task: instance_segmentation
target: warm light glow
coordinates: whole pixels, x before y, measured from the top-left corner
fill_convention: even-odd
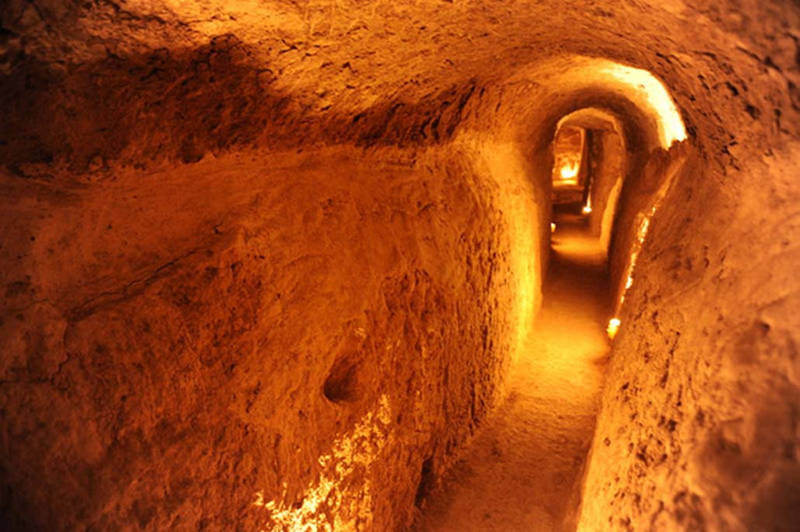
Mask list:
[[[650,219],[645,216],[642,220],[639,226],[637,233],[637,239],[639,244],[643,244],[649,229]],[[651,217],[655,211],[655,206],[651,211]]]
[[[552,222],[551,222],[550,226],[551,230],[551,234],[553,232],[555,232],[556,228],[556,224]]]
[[[531,229],[539,224],[538,206],[534,200],[536,194],[529,176],[524,155],[513,143],[492,143],[464,136],[463,142],[478,142],[469,146],[466,152],[477,152],[482,155],[475,163],[486,169],[487,174],[503,192],[497,198],[499,208],[505,217],[510,241],[509,268],[514,274],[511,280],[515,297],[513,315],[516,319],[509,337],[512,349],[511,360],[512,364],[527,352],[529,333],[541,303],[541,289],[542,265],[540,233]]]
[[[382,395],[375,410],[366,413],[350,432],[335,440],[329,453],[319,457],[317,461],[322,470],[317,480],[309,485],[302,495],[300,506],[285,500],[286,494],[274,500],[266,501],[262,491],[256,492],[253,505],[266,511],[268,515],[263,531],[273,532],[328,532],[334,530],[355,530],[358,524],[370,529],[371,520],[372,488],[368,477],[363,477],[363,471],[371,466],[387,443],[389,430],[392,419],[392,410],[387,395]]]
[[[590,214],[592,211],[592,207],[589,205],[585,205],[582,209],[582,213],[585,214]]]
[[[632,245],[632,251],[626,268],[625,285],[620,294],[620,296],[615,308],[615,312],[619,312],[623,303],[627,293],[633,285],[633,275],[639,254],[644,244],[650,225],[650,218],[655,214],[657,206],[653,205],[649,212],[649,216],[643,213],[638,214],[639,223],[636,234],[636,238]]]
[[[658,116],[657,122],[659,139],[663,148],[668,148],[676,141],[682,141],[687,138],[686,131],[682,118],[675,104],[664,85],[648,71],[610,62],[598,68],[601,72],[622,83],[627,86],[629,90],[635,91],[638,96],[642,97]]]
[[[619,313],[626,295],[632,286],[634,273],[638,257],[643,247],[650,228],[651,220],[655,215],[659,206],[664,199],[671,182],[676,174],[683,167],[685,160],[685,155],[674,158],[674,162],[668,170],[666,175],[661,185],[654,195],[649,209],[643,210],[637,216],[637,222],[635,237],[634,241],[631,246],[632,250],[625,274],[626,281],[624,288],[620,292],[619,299],[615,308],[615,313]]]
[[[613,340],[617,334],[621,321],[616,317],[609,320],[608,326],[607,328],[607,332],[609,339]]]
[[[553,181],[556,188],[566,185],[577,185],[582,164],[586,133],[582,127],[565,126],[557,130],[552,146],[554,158],[553,173]]]
[[[561,167],[560,171],[560,175],[562,179],[573,179],[577,176],[578,172],[578,167],[577,163],[573,163]]]

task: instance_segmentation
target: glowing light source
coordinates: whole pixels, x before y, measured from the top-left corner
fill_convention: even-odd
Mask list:
[[[633,279],[632,275],[629,274],[626,281],[625,290],[626,290],[630,289],[633,284]]]
[[[649,229],[650,219],[646,215],[642,220],[639,226],[637,233],[637,240],[639,244],[643,244]],[[655,205],[651,210],[650,216],[655,215]]]
[[[551,229],[551,233],[555,232],[556,228],[556,224],[552,222],[551,222],[550,227]]]
[[[591,195],[590,194],[587,198],[586,204],[583,206],[582,211],[583,214],[590,214],[592,211],[591,199]]]
[[[552,146],[554,159],[553,170],[553,184],[556,189],[565,186],[577,185],[579,180],[586,143],[586,130],[580,127],[566,126],[557,129]]]
[[[573,179],[577,176],[578,172],[578,166],[575,162],[561,167],[560,171],[560,175],[562,179]]]
[[[607,333],[610,340],[613,340],[615,337],[621,324],[621,320],[615,317],[610,319],[607,328]]]

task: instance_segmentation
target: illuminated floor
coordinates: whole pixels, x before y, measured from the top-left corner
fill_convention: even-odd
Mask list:
[[[583,462],[591,440],[608,346],[605,334],[607,281],[603,271],[603,258],[594,242],[584,236],[576,224],[562,223],[554,238],[554,251],[549,274],[545,284],[543,308],[537,318],[527,350],[511,371],[509,396],[479,433],[461,461],[457,463],[441,490],[431,495],[424,509],[419,531],[551,531],[568,529],[577,503],[577,490]]]

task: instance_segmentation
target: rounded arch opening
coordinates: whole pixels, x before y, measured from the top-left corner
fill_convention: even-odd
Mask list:
[[[620,161],[619,179],[609,179],[614,183],[601,192],[606,201],[595,215],[599,196],[586,195],[593,203],[591,207],[595,234],[602,237],[608,263],[614,311],[612,318],[618,313],[626,291],[631,285],[637,255],[646,237],[650,219],[655,213],[680,165],[657,163],[673,152],[674,144],[686,142],[687,134],[682,115],[664,83],[649,71],[603,58],[580,56],[567,56],[543,62],[517,74],[511,82],[518,83],[523,80],[548,79],[547,87],[540,87],[541,95],[531,107],[524,106],[520,114],[522,124],[517,131],[517,141],[527,149],[533,179],[552,187],[552,171],[556,163],[553,148],[553,141],[561,127],[579,127],[586,131],[606,131],[609,137],[618,136],[616,152]]]
[[[627,170],[626,141],[623,122],[612,112],[598,107],[587,107],[573,112],[561,118],[558,122],[553,144],[554,158],[554,171],[560,167],[557,140],[561,131],[576,129],[582,131],[584,142],[580,166],[582,181],[578,190],[580,197],[573,198],[571,202],[569,197],[559,193],[558,173],[553,174],[553,202],[554,216],[560,211],[583,215],[588,235],[597,240],[597,245],[603,254],[607,253],[614,218],[620,193]],[[573,199],[580,199],[580,203],[576,204]]]

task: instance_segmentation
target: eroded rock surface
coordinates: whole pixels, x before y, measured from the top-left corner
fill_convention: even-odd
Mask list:
[[[613,352],[579,522],[583,528],[790,528],[798,473],[797,293],[798,185],[798,8],[788,2],[597,2],[339,1],[6,1],[0,8],[0,236],[0,511],[11,528],[48,530],[93,527],[251,529],[304,523],[385,531],[410,524],[414,508],[503,393],[503,371],[524,341],[538,304],[542,273],[548,260],[550,145],[559,119],[583,107],[600,107],[620,121],[628,165],[612,259],[619,285],[636,216],[650,183],[669,162],[658,112],[621,66],[645,69],[661,79],[677,105],[689,138],[678,149],[687,160],[656,211],[621,313],[623,327]]]

